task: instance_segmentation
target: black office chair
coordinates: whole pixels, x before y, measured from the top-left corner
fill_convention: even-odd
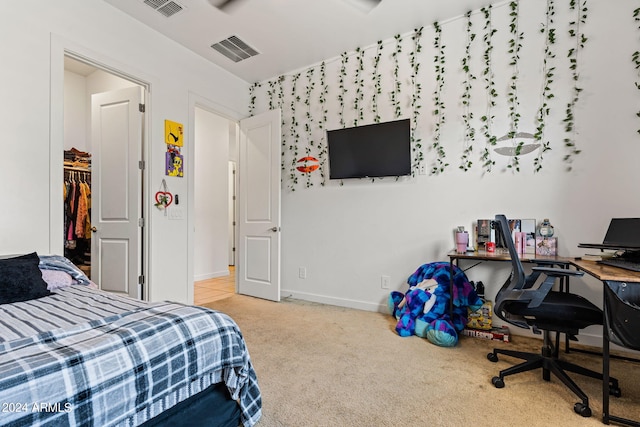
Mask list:
[[[498,376],[493,377],[492,382],[496,388],[504,388],[504,377],[515,374],[541,368],[544,380],[549,382],[551,372],[582,400],[574,405],[575,412],[585,417],[591,417],[591,411],[587,396],[569,376],[565,371],[572,372],[602,380],[602,374],[559,359],[559,351],[550,338],[550,332],[563,333],[572,336],[577,335],[579,330],[591,325],[603,324],[603,312],[597,307],[581,296],[567,292],[552,291],[556,279],[569,276],[582,276],[583,272],[565,269],[545,267],[533,267],[531,276],[526,275],[513,242],[507,219],[504,215],[496,215],[495,221],[508,249],[512,265],[512,273],[497,294],[494,312],[501,319],[516,326],[527,329],[531,328],[535,334],[543,333],[543,344],[541,353],[530,353],[504,349],[495,349],[486,356],[492,362],[498,362],[498,353],[525,360],[524,362],[501,371]],[[610,378],[610,387],[612,394],[620,394],[616,378]],[[533,284],[532,277],[545,279]]]
[[[640,284],[615,281],[604,281],[604,312],[603,351],[603,374],[605,382],[603,389],[603,423],[608,425],[610,421],[633,426],[640,426],[640,422],[617,416],[611,415],[609,409],[609,393],[608,382],[610,366],[610,342],[635,350],[640,350],[640,337],[637,333],[640,329],[640,295]]]

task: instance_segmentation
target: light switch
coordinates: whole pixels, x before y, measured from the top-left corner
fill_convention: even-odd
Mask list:
[[[171,207],[169,208],[168,209],[168,216],[170,220],[180,220],[184,219],[184,212],[183,208],[175,207]]]

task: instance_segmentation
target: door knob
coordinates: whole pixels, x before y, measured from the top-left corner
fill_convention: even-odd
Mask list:
[[[92,226],[91,229],[92,232],[97,232],[97,228],[94,226]]]
[[[280,227],[272,227],[270,230],[270,231],[275,232],[279,231],[280,229]]]

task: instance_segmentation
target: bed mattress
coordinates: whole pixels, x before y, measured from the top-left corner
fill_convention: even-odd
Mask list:
[[[237,325],[228,315],[206,308],[170,302],[148,303],[104,292],[80,285],[55,290],[53,295],[29,301],[0,305],[0,397],[3,425],[79,425],[124,426],[139,425],[217,383],[224,383],[232,399],[238,401],[243,425],[252,427],[261,417],[261,394],[245,342]]]

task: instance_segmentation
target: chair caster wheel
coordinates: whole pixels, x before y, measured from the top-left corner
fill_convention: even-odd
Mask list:
[[[617,398],[621,397],[621,389],[618,387],[610,387],[609,390],[609,395],[611,395]]]
[[[492,362],[494,362],[494,363],[498,361],[498,356],[492,352],[487,354],[487,359]]]
[[[591,417],[592,413],[591,409],[588,406],[581,402],[579,402],[574,405],[574,410],[575,412],[583,417],[588,418],[586,417]]]
[[[492,378],[492,384],[497,388],[504,388],[505,384],[504,385],[504,380],[500,377],[497,376]]]

